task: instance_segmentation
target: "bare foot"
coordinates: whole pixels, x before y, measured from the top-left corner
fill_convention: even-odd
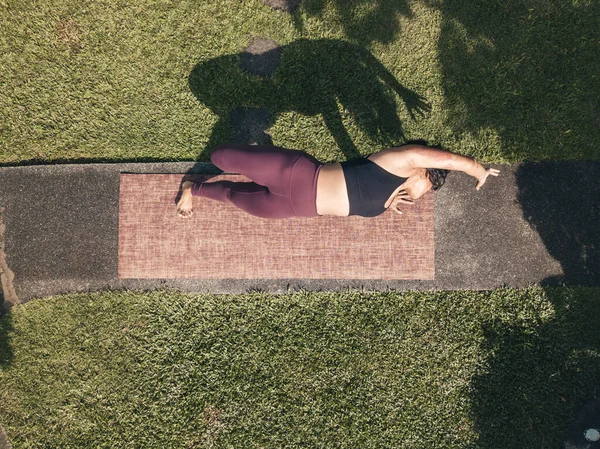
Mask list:
[[[177,213],[180,217],[184,218],[188,218],[192,217],[193,213],[193,208],[192,210],[193,202],[193,198],[191,188],[194,183],[193,181],[186,181],[182,183],[181,190],[182,190],[180,199],[177,205]]]

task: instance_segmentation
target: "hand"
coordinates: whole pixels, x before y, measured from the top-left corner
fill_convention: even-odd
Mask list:
[[[412,120],[415,120],[417,115],[418,116],[422,117],[431,112],[432,108],[425,98],[421,96],[415,92],[411,90],[398,85],[395,88],[396,91],[403,100],[407,108],[409,114]]]
[[[432,108],[430,104],[422,97],[417,94],[413,94],[415,95],[404,99],[407,109],[412,120],[415,120],[417,115],[418,116],[422,117],[431,112]]]
[[[410,196],[405,190],[402,190],[397,193],[396,197],[392,200],[392,202],[390,206],[394,211],[400,214],[402,214],[402,212],[398,206],[400,205],[398,204],[414,204],[414,201]]]
[[[485,172],[484,176],[478,180],[478,182],[476,186],[476,190],[480,190],[480,189],[484,184],[486,181],[488,176],[490,175],[494,176],[498,176],[500,172],[496,169],[490,168],[485,171]]]

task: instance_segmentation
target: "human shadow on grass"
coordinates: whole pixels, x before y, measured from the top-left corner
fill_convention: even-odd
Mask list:
[[[450,124],[457,133],[486,133],[497,134],[501,141],[503,156],[513,160],[568,159],[596,159],[600,157],[600,87],[598,80],[600,65],[598,54],[600,2],[566,2],[559,0],[540,2],[521,0],[503,2],[485,0],[475,3],[465,0],[454,0],[438,3],[442,14],[442,26],[438,47],[443,86]]]
[[[405,140],[402,124],[397,113],[396,95],[401,98],[412,117],[428,112],[430,108],[424,98],[400,84],[388,69],[364,48],[344,41],[323,39],[319,40],[302,39],[268,52],[260,57],[281,56],[278,68],[272,76],[266,77],[249,74],[240,69],[240,60],[243,54],[224,55],[196,65],[189,76],[189,86],[196,98],[219,117],[213,129],[206,148],[200,156],[199,160],[208,159],[207,151],[219,144],[232,139],[231,120],[245,120],[244,113],[249,108],[257,108],[262,113],[257,119],[265,129],[272,125],[282,113],[293,111],[310,116],[321,115],[339,147],[348,160],[361,155],[343,123],[340,106],[347,112],[363,132],[373,139],[385,145],[394,145]]]
[[[408,1],[404,0],[382,0],[375,2],[371,0],[303,0],[299,8],[298,13],[293,16],[296,27],[301,30],[304,28],[301,18],[303,14],[314,17],[322,16],[327,5],[331,5],[335,11],[336,16],[347,38],[363,45],[367,45],[373,42],[388,43],[393,41],[400,31],[399,16],[412,17],[412,10]]]
[[[600,393],[600,328],[597,324],[600,313],[600,302],[597,297],[599,289],[591,288],[566,289],[548,287],[544,290],[556,313],[545,322],[537,316],[522,325],[498,321],[488,323],[485,328],[485,342],[483,348],[490,356],[488,363],[481,366],[480,371],[473,379],[471,406],[479,437],[477,447],[484,449],[521,449],[558,448],[565,439],[569,427],[575,420],[581,407],[589,401],[597,398]]]

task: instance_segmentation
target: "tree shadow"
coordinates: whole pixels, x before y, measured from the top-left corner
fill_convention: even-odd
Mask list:
[[[207,150],[230,139],[232,134],[232,113],[238,121],[246,120],[244,113],[252,108],[263,112],[257,121],[264,129],[274,123],[280,114],[291,111],[311,116],[320,114],[339,147],[349,160],[360,155],[343,123],[340,107],[348,113],[362,131],[382,145],[394,145],[405,140],[401,122],[397,113],[396,94],[402,99],[412,117],[429,111],[429,106],[423,97],[401,85],[396,79],[370,52],[359,46],[339,40],[312,40],[302,39],[276,49],[269,50],[263,57],[280,57],[279,67],[271,77],[256,76],[243,71],[240,67],[241,54],[225,55],[196,65],[189,76],[189,86],[195,97],[219,117],[213,129],[206,148],[198,158],[207,160]]]
[[[373,42],[388,43],[393,41],[400,31],[399,15],[412,18],[412,10],[407,0],[381,0],[377,1],[367,0],[335,0],[331,1],[321,0],[304,0],[301,4],[298,12],[314,17],[322,15],[327,5],[332,5],[336,12],[339,22],[342,27],[347,38],[362,45],[368,45]],[[296,13],[294,16],[296,28],[302,30],[301,14]]]
[[[536,229],[550,254],[561,263],[563,274],[545,279],[542,285],[577,285],[600,286],[600,182],[600,161],[570,162],[547,162],[537,163],[524,163],[517,169],[516,176],[518,191],[517,198],[522,208],[524,218]]]
[[[556,311],[554,317],[538,327],[531,323],[521,326],[498,321],[489,323],[485,331],[486,342],[483,349],[492,356],[486,369],[472,380],[472,407],[479,435],[478,447],[485,449],[523,449],[558,448],[567,434],[567,430],[583,404],[596,397],[600,391],[600,328],[597,324],[600,308],[597,288],[562,289],[549,287],[543,290]]]
[[[504,1],[484,0],[475,4],[466,0],[450,0],[440,4],[443,19],[439,47],[439,53],[446,104],[454,131],[476,133],[491,128],[501,139],[503,155],[512,160],[569,159],[595,159],[600,157],[600,114],[599,110],[600,86],[598,79],[600,64],[598,54],[600,2],[578,2],[519,0]]]

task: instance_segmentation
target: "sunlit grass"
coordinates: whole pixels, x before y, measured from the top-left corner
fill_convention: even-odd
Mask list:
[[[342,126],[360,153],[367,154],[389,145],[419,138],[489,162],[552,158],[597,158],[597,72],[594,68],[596,27],[585,25],[594,15],[593,4],[574,6],[560,2],[546,7],[528,8],[525,1],[511,3],[499,11],[495,3],[419,2],[381,2],[305,0],[293,16],[272,10],[260,1],[235,1],[169,2],[146,0],[136,3],[104,1],[89,2],[12,0],[0,5],[0,163],[102,160],[182,160],[207,159],[207,147],[219,115],[194,97],[187,79],[195,65],[226,55],[240,54],[253,36],[273,39],[284,46],[302,39],[344,41],[370,52],[403,86],[426,100],[433,108],[423,117],[412,120],[403,99],[391,92],[399,122],[397,137],[390,140],[372,131],[379,106],[359,97],[348,111],[339,96],[351,97],[358,86],[349,78],[316,97],[311,86],[283,84],[261,97],[250,98],[248,92],[223,91],[222,102],[236,106],[271,107],[279,101],[280,113],[271,127],[274,143],[311,152],[327,161],[346,158],[324,120],[322,111],[306,112],[315,103],[337,101]],[[335,53],[327,63],[342,74],[350,63]],[[239,68],[233,65],[216,77],[222,79],[239,77]],[[281,104],[282,94],[292,93],[299,103]],[[312,48],[319,61],[327,58],[327,48]],[[293,59],[279,68],[293,74]],[[217,135],[219,141],[227,140],[231,134],[226,131]]]
[[[575,411],[592,393],[600,374],[600,334],[595,323],[599,310],[598,289],[531,289],[525,290],[504,289],[490,292],[288,294],[284,295],[256,294],[233,296],[111,292],[51,298],[16,307],[0,321],[0,417],[14,447],[249,447],[338,447],[533,448],[558,446]]]

